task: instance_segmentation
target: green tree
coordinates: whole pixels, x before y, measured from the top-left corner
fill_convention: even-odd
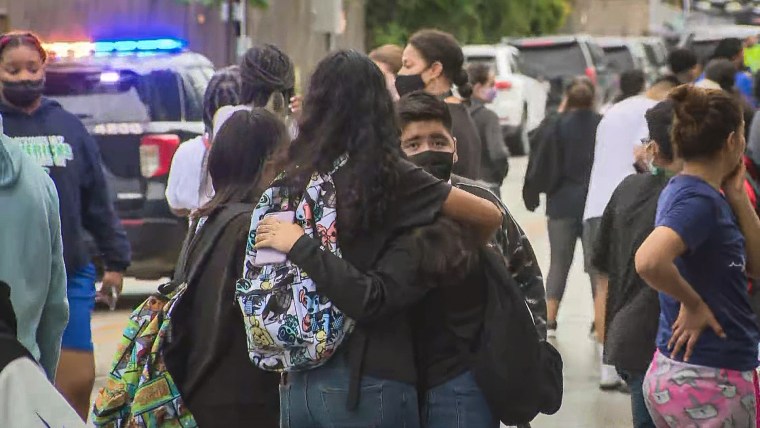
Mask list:
[[[462,43],[493,43],[506,36],[543,34],[555,31],[561,27],[570,9],[569,0],[367,0],[367,19],[368,47],[388,43],[403,44],[414,31],[423,28],[436,28],[451,32]]]

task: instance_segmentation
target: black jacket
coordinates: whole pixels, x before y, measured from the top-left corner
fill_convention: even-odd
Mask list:
[[[172,339],[164,353],[165,361],[189,409],[201,427],[238,427],[279,428],[279,374],[261,371],[249,360],[246,334],[241,312],[234,298],[236,283],[242,273],[251,215],[241,215],[227,225],[211,251],[204,266],[198,270],[197,279],[191,280],[185,293],[172,313]],[[218,216],[212,214],[199,232],[196,248],[203,247],[204,232],[213,225]],[[197,263],[198,251],[191,251],[186,265],[193,266]]]
[[[554,148],[559,147],[558,140],[559,114],[545,118],[536,130],[532,131],[529,137],[530,145],[530,154],[523,189],[523,198],[526,208],[530,211],[534,211],[540,204],[539,194],[543,193],[547,194],[552,192],[560,184],[563,161],[561,151]]]
[[[452,118],[452,123],[453,127],[452,132],[457,141],[457,147],[458,161],[454,166],[453,172],[459,175],[467,178],[476,180],[481,178],[481,158],[483,150],[483,145],[474,122],[466,105],[464,104],[458,104],[446,103]]]
[[[474,122],[482,144],[481,158],[480,179],[490,184],[494,184],[501,185],[507,174],[509,166],[508,159],[508,152],[501,129],[498,116],[494,112],[487,108],[483,102],[472,99],[470,106],[470,113]]]
[[[657,292],[646,284],[636,272],[634,261],[636,251],[653,230],[658,200],[662,189],[667,185],[668,179],[662,175],[638,174],[629,176],[616,188],[602,217],[597,240],[594,246],[592,264],[601,273],[609,277],[609,285],[605,316],[605,362],[625,370],[642,372],[647,370],[655,350],[655,342],[659,320],[659,301]]]

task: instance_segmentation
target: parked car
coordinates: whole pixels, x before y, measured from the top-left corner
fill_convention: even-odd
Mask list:
[[[554,112],[560,104],[565,87],[572,79],[578,76],[586,76],[594,82],[598,88],[597,94],[599,106],[603,106],[613,99],[617,86],[612,70],[608,67],[603,50],[591,37],[583,35],[559,35],[553,36],[523,38],[507,40],[511,44],[520,50],[522,70],[527,75],[533,77],[542,82],[548,82],[550,86],[547,102],[547,112]]]
[[[643,44],[638,40],[634,38],[608,37],[598,37],[596,40],[605,53],[609,68],[618,76],[626,71],[637,69],[642,70],[650,83],[656,79],[657,75],[657,70],[649,64]]]
[[[105,172],[117,212],[127,233],[132,249],[132,264],[126,275],[144,279],[156,279],[172,274],[187,228],[187,221],[171,214],[165,196],[165,188],[173,154],[181,142],[203,133],[202,110],[203,93],[214,71],[212,63],[202,55],[184,50],[183,44],[178,41],[165,40],[164,42],[121,41],[110,44],[94,43],[91,49],[79,47],[75,49],[57,44],[48,48],[59,51],[47,69],[45,95],[59,102],[64,108],[80,117],[99,145]]]
[[[494,70],[496,77],[496,88],[498,92],[496,99],[488,107],[498,114],[507,145],[512,155],[526,155],[528,146],[527,133],[537,127],[541,122],[545,115],[548,85],[523,74],[520,69],[519,51],[514,46],[503,45],[472,45],[463,47],[466,63],[484,63],[488,65]]]
[[[643,45],[649,65],[657,70],[657,77],[661,77],[669,72],[668,57],[668,48],[665,40],[660,37],[640,37],[639,39]]]
[[[679,47],[683,47],[691,49],[695,52],[702,62],[705,63],[709,60],[720,40],[731,37],[743,39],[760,35],[760,27],[748,25],[719,25],[717,26],[708,26],[695,29],[691,29],[684,32],[679,43]]]

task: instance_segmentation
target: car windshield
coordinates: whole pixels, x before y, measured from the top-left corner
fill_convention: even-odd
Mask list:
[[[586,61],[579,43],[570,44],[520,47],[522,62],[525,73],[531,76],[547,79],[553,79],[561,77],[580,75],[584,74],[587,66]]]
[[[611,48],[603,48],[607,59],[607,62],[611,69],[617,72],[622,72],[634,69],[636,68],[635,62],[630,50],[625,47],[615,47]]]
[[[496,70],[496,60],[495,56],[481,55],[473,55],[465,57],[468,64],[483,64],[488,65],[491,69]]]
[[[67,110],[81,118],[86,125],[104,123],[163,121],[180,121],[182,114],[180,90],[180,81],[173,71],[156,71],[144,76],[129,72],[113,73],[99,71],[66,71],[50,70],[46,77],[45,95],[59,102]]]

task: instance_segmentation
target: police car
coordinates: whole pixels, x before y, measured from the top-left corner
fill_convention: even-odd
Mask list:
[[[142,279],[156,279],[172,274],[187,228],[187,221],[172,215],[165,197],[166,182],[173,155],[180,143],[203,133],[202,108],[204,91],[214,71],[213,64],[202,55],[188,51],[183,41],[172,39],[150,39],[63,43],[53,43],[46,45],[52,59],[47,69],[45,95],[57,101],[67,110],[79,117],[99,144],[104,170],[111,189],[116,210],[127,232],[132,248],[132,264],[127,274]]]

